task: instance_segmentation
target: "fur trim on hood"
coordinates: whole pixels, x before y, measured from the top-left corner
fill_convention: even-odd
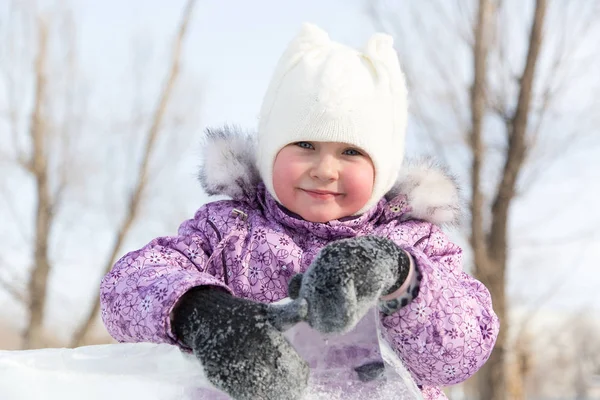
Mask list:
[[[253,136],[235,127],[226,126],[218,129],[207,129],[203,150],[203,160],[198,178],[207,194],[227,196],[235,200],[246,201],[255,196],[257,188],[261,180],[256,164],[255,155],[255,140]],[[399,195],[405,195],[411,210],[403,219],[418,219],[427,221],[437,225],[458,223],[462,209],[458,184],[445,168],[438,165],[430,158],[417,161],[406,161],[393,188],[385,196],[389,200]]]

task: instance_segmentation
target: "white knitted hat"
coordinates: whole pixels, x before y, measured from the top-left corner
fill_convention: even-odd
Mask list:
[[[273,187],[273,165],[278,152],[288,144],[299,141],[324,141],[349,143],[366,151],[371,158],[375,168],[375,180],[372,196],[365,206],[355,214],[361,214],[376,204],[393,186],[399,173],[404,153],[404,143],[407,120],[407,91],[404,76],[400,67],[391,36],[379,33],[373,35],[362,52],[330,40],[328,34],[313,24],[306,23],[299,34],[291,42],[279,61],[264,98],[259,120],[257,155],[258,168],[267,190],[278,200]]]

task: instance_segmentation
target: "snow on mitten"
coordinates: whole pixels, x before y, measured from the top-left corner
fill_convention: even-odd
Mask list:
[[[218,288],[206,287],[198,287],[190,290],[182,298],[173,313],[172,331],[184,344],[192,349],[195,355],[200,361],[208,378],[213,385],[237,400],[253,399],[276,400],[295,400],[300,398],[307,385],[309,372],[309,367],[279,330],[295,321],[280,322],[277,317],[281,313],[277,307],[235,297]]]
[[[409,274],[411,263],[410,255],[389,239],[376,236],[362,236],[332,242],[321,250],[305,273],[294,276],[288,285],[289,296],[295,299],[296,304],[307,303],[307,314],[305,319],[311,327],[323,333],[344,333],[350,331],[369,309],[377,305],[380,298],[394,292],[402,286]]]

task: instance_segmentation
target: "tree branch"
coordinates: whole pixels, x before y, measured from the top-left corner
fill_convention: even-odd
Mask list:
[[[4,79],[6,83],[6,90],[8,109],[6,113],[7,117],[10,134],[10,141],[15,155],[12,160],[14,162],[28,172],[32,172],[32,167],[30,164],[27,156],[19,143],[19,128],[18,123],[19,117],[18,106],[19,102],[17,101],[16,92],[14,85],[14,81],[7,66],[3,71]],[[7,38],[8,44],[9,59],[13,60],[16,58],[14,54],[14,44],[12,38]]]
[[[471,108],[471,130],[469,138],[469,143],[472,155],[471,180],[472,195],[471,200],[471,233],[470,240],[474,253],[476,275],[481,278],[490,273],[487,269],[488,263],[488,256],[486,247],[483,212],[484,206],[484,198],[481,186],[481,176],[484,159],[484,145],[482,137],[483,122],[485,114],[486,96],[486,79],[487,59],[489,42],[488,31],[492,8],[489,0],[480,0],[477,21],[474,34],[475,38],[474,56],[474,76],[470,94]]]
[[[36,186],[36,205],[34,251],[34,264],[28,284],[29,302],[29,319],[23,337],[24,348],[38,348],[43,346],[42,339],[43,331],[42,327],[45,308],[48,276],[50,269],[48,254],[49,237],[54,213],[50,192],[48,177],[47,142],[47,123],[45,119],[45,104],[47,100],[47,90],[48,30],[47,22],[40,18],[38,22],[38,52],[35,63],[35,93],[33,110],[31,115],[30,130],[32,149],[29,164],[32,168]]]
[[[20,303],[24,305],[27,305],[27,299],[25,295],[20,291],[14,287],[14,285],[6,281],[4,278],[0,277],[0,287],[1,287],[15,300]]]
[[[408,62],[404,66],[404,71],[410,91],[413,93],[413,100],[411,104],[411,110],[415,117],[421,122],[424,132],[433,146],[434,151],[444,164],[448,162],[447,146],[443,139],[448,137],[446,130],[444,136],[434,134],[439,131],[433,122],[433,118],[427,114],[427,107],[423,106],[421,99],[439,97],[438,93],[429,95],[423,91],[422,85],[414,81],[414,72]],[[456,119],[457,131],[463,133],[467,130],[467,125],[462,117],[464,107],[462,107],[459,93],[465,88],[455,85],[456,80],[447,64],[443,62],[438,52],[432,50],[437,46],[424,46],[426,50],[433,71],[443,82],[447,83],[447,91],[445,97]],[[404,41],[409,36],[401,27],[405,25],[398,20],[390,22],[398,13],[383,12],[378,5],[379,1],[367,2],[367,13],[377,29],[388,32],[394,36],[397,48],[405,48]],[[409,5],[407,5],[412,21],[415,25],[415,30],[422,33],[426,32],[422,17],[419,12]],[[438,6],[436,9],[445,24],[450,25],[450,18]],[[464,140],[462,133],[460,139]],[[424,35],[417,35],[422,38]]]
[[[127,213],[118,230],[109,256],[103,270],[105,274],[109,272],[116,261],[118,253],[126,236],[132,227],[139,210],[143,193],[148,183],[148,171],[150,161],[169,101],[179,74],[181,51],[196,0],[188,0],[174,45],[169,75],[165,83],[154,114],[153,121],[148,133],[144,149],[143,157],[134,189],[129,198]],[[74,334],[71,343],[73,347],[81,345],[99,313],[100,307],[100,300],[97,295],[94,303],[86,318]]]
[[[77,37],[71,13],[65,10],[62,14],[63,18],[61,29],[62,42],[66,44],[66,52],[63,67],[65,74],[65,89],[63,119],[59,129],[60,133],[57,138],[60,142],[57,150],[59,151],[59,164],[56,172],[58,177],[56,187],[53,196],[55,208],[60,207],[69,184],[69,173],[74,166],[73,157],[71,152],[72,140],[80,122],[74,110],[76,102],[75,95],[75,83],[77,71],[76,64],[76,43]]]
[[[536,0],[534,19],[531,30],[526,63],[520,81],[520,88],[516,112],[511,122],[509,141],[506,160],[503,168],[502,177],[492,207],[492,224],[489,246],[492,252],[491,256],[501,264],[505,264],[506,258],[506,237],[509,207],[514,196],[517,179],[526,156],[527,147],[526,142],[527,125],[531,99],[535,70],[542,41],[542,33],[546,8],[546,0]]]
[[[4,184],[4,182],[0,181],[0,199],[3,199],[6,205],[6,209],[12,217],[16,231],[17,231],[21,239],[25,243],[31,242],[31,236],[24,230],[26,229],[23,223],[22,224],[23,218],[19,213],[10,191]]]

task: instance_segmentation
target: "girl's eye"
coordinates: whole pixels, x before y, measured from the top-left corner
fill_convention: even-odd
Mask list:
[[[355,149],[348,149],[344,151],[344,154],[347,155],[354,156],[358,156],[362,155],[362,153]]]
[[[307,142],[297,142],[296,145],[302,148],[309,149],[314,149],[314,147],[311,143]]]

